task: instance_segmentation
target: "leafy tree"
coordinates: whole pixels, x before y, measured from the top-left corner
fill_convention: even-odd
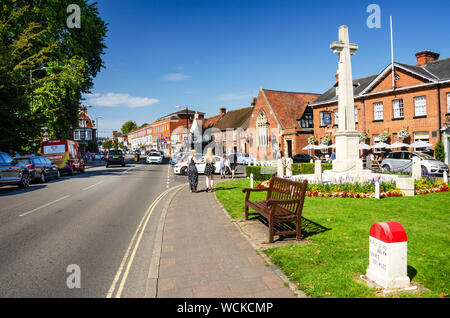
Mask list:
[[[119,143],[117,139],[114,139],[112,143],[112,148],[117,149],[119,148]]]
[[[93,85],[93,79],[103,66],[102,56],[106,47],[103,42],[107,31],[106,25],[99,16],[96,3],[88,4],[88,0],[2,0],[0,7],[0,149],[35,150],[39,145],[43,127],[47,127],[51,138],[66,138],[70,136],[71,128],[75,127],[82,94],[88,92]],[[82,24],[80,29],[71,29],[66,26],[67,14],[66,7],[73,2],[81,7]],[[30,84],[30,73],[33,69],[33,82]]]
[[[133,121],[129,120],[122,125],[121,129],[121,133],[123,134],[127,134],[131,131],[137,129],[138,127],[135,121]]]
[[[438,141],[435,146],[434,152],[435,156],[436,159],[440,161],[444,161],[445,159],[445,151],[444,146],[441,140],[438,140]]]
[[[113,146],[113,145],[111,140],[107,140],[102,143],[102,148],[108,150],[114,147]]]

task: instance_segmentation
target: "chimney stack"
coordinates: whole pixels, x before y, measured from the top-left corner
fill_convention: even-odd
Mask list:
[[[427,64],[430,62],[439,60],[440,54],[434,52],[428,51],[424,51],[420,52],[415,54],[415,55],[417,59],[417,66],[422,66]]]
[[[224,107],[220,108],[220,115],[222,115],[222,116],[226,114],[226,109],[227,108]]]
[[[252,99],[251,106],[254,107],[256,105],[257,99],[258,98],[254,97]]]

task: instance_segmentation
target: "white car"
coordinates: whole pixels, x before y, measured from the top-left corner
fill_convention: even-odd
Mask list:
[[[189,163],[187,159],[183,161],[178,163],[174,166],[174,173],[177,174],[187,175],[188,171],[188,167]],[[205,160],[205,156],[200,155],[196,155],[196,160],[202,160],[202,163],[196,164],[197,170],[199,174],[203,174],[205,170],[206,165]],[[215,158],[215,173],[218,174],[220,173],[220,159],[222,159],[218,156],[214,156]]]
[[[146,157],[146,163],[150,164],[153,163],[162,163],[164,157],[163,156],[160,152],[150,152]]]

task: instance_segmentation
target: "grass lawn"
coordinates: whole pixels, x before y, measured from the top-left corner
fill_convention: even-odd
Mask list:
[[[310,297],[347,297],[354,298],[379,296],[377,292],[369,288],[357,278],[361,274],[365,274],[368,266],[369,254],[369,231],[372,224],[376,222],[396,221],[402,224],[408,237],[408,276],[415,282],[431,291],[419,294],[399,294],[390,297],[447,297],[450,292],[450,266],[449,262],[450,228],[449,216],[450,208],[450,192],[408,197],[396,197],[381,199],[325,198],[306,197],[302,216],[305,218],[303,231],[306,238],[314,243],[310,245],[293,245],[265,250],[265,252],[278,267],[282,269],[288,278]],[[237,179],[218,184],[216,188],[217,197],[233,218],[244,218],[244,195],[241,190],[249,186],[249,179]],[[251,200],[264,199],[265,193],[251,193]],[[317,231],[316,223],[324,230]]]

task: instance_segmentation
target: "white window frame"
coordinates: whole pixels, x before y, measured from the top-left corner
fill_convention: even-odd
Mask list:
[[[356,105],[354,108],[355,119],[355,123],[358,123],[358,109]]]
[[[450,92],[448,93],[447,94],[447,113],[450,113]]]
[[[426,96],[421,96],[417,97],[414,97],[414,102],[415,116],[425,116],[427,115],[426,104]]]
[[[383,110],[383,103],[381,102],[375,102],[377,103],[373,103],[374,119],[375,120],[383,120],[383,115],[384,117]]]
[[[403,99],[396,99],[398,100],[393,100],[393,118],[396,119],[400,118],[404,118],[404,112]]]
[[[338,109],[334,109],[334,124],[337,125],[338,125],[339,121],[339,118]]]

